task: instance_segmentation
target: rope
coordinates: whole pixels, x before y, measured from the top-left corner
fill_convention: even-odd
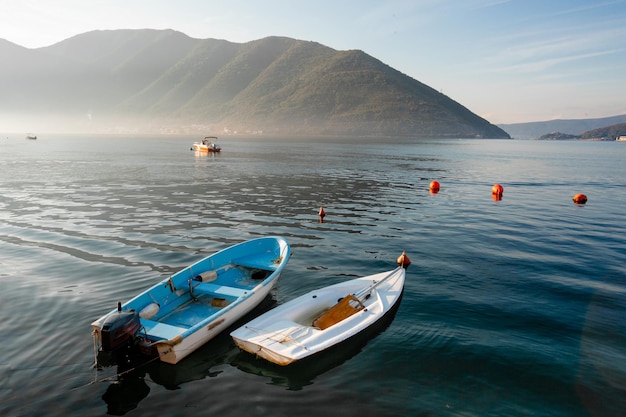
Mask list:
[[[99,379],[85,385],[92,385],[96,383],[109,381],[114,379],[118,379],[123,376],[132,372],[136,371],[142,367],[147,365],[155,361],[160,359],[160,355],[141,363],[141,364],[129,369],[122,372],[117,373],[114,375]]]
[[[389,274],[378,281],[374,281],[367,287],[361,290],[354,294],[357,298],[362,301],[360,297],[364,296],[369,293],[376,287],[386,280],[393,276],[398,270],[402,268],[401,266],[400,266],[389,273]]]

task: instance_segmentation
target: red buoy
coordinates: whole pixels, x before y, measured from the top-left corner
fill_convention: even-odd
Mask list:
[[[573,199],[572,199],[575,204],[585,204],[587,201],[587,196],[584,194],[579,193],[579,194],[574,195]]]
[[[500,195],[500,197],[503,193],[503,186],[499,184],[496,183],[492,188],[492,194],[495,195]]]
[[[435,194],[439,192],[440,188],[440,183],[437,181],[431,181],[430,186],[429,185],[430,192]]]
[[[400,266],[401,266],[406,269],[410,264],[411,262],[409,258],[406,254],[404,250],[401,255],[397,258],[397,265]]]
[[[320,219],[320,223],[322,223],[324,218],[326,214],[324,209],[323,206],[321,206],[318,213],[319,219]]]

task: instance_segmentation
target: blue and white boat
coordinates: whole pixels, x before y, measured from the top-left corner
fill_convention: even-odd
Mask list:
[[[262,302],[277,282],[290,257],[290,246],[283,237],[264,237],[240,243],[215,253],[185,268],[160,282],[125,303],[118,303],[118,307],[91,323],[96,348],[99,356],[103,355],[108,358],[107,362],[120,363],[136,352],[147,355],[157,356],[163,362],[175,364],[230,326]]]

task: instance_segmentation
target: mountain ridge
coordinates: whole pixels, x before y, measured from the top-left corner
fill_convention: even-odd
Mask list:
[[[622,123],[626,123],[626,115],[618,115],[608,117],[584,119],[559,119],[524,123],[504,124],[498,124],[498,126],[507,131],[513,138],[520,139],[536,139],[546,135],[558,132],[569,135],[578,136],[583,132],[599,129]]]
[[[214,39],[195,39],[174,30],[127,29],[121,30],[87,32],[43,48],[27,49],[6,41],[0,42],[0,59],[7,64],[0,67],[0,86],[8,99],[0,103],[1,113],[33,123],[58,118],[65,127],[75,130],[131,129],[151,131],[194,129],[205,132],[219,132],[226,128],[246,132],[262,131],[275,134],[511,138],[505,131],[473,113],[459,103],[359,50],[338,51],[318,43],[274,36],[243,43]],[[43,129],[29,126],[24,130]]]
[[[567,134],[560,132],[555,132],[543,135],[537,139],[542,140],[590,140],[613,141],[622,136],[626,136],[626,122],[594,129],[577,134]]]

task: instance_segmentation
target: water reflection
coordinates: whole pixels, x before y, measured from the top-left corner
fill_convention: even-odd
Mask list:
[[[225,364],[230,364],[238,354],[239,350],[234,343],[229,335],[230,331],[275,306],[277,302],[271,293],[253,310],[232,326],[180,362],[174,365],[141,357],[134,357],[130,365],[117,367],[117,380],[110,384],[102,398],[107,405],[107,413],[111,415],[122,415],[136,408],[140,402],[146,398],[150,390],[145,378],[169,390],[179,390],[183,384],[209,377],[216,377],[222,372],[214,369]]]
[[[141,401],[148,396],[150,389],[144,380],[145,372],[136,372],[123,375],[119,380],[109,385],[102,398],[107,405],[107,414],[112,415],[123,415],[136,408]]]
[[[235,358],[239,351],[232,340],[229,334],[230,330],[227,330],[195,352],[177,364],[175,365],[159,362],[155,362],[148,367],[147,371],[152,381],[164,387],[169,390],[175,390],[180,389],[183,384],[193,381],[216,377],[222,372],[214,369],[229,363]]]
[[[220,335],[177,364],[173,365],[158,361],[151,361],[142,363],[140,358],[133,363],[134,368],[129,370],[122,367],[117,368],[118,378],[115,382],[111,383],[102,397],[107,405],[107,413],[111,415],[123,415],[137,407],[139,403],[147,397],[150,391],[147,380],[160,385],[169,390],[179,390],[183,384],[209,377],[216,377],[222,372],[213,370],[222,365],[230,363],[239,352],[238,348],[233,343],[227,330]]]
[[[347,341],[314,356],[287,366],[276,365],[243,351],[236,347],[229,332],[277,304],[271,295],[252,313],[186,358],[176,365],[155,361],[142,362],[134,361],[132,369],[118,367],[117,380],[109,385],[102,398],[107,405],[107,415],[123,415],[135,409],[150,394],[150,388],[146,380],[160,385],[169,390],[181,389],[184,384],[199,380],[218,377],[223,371],[217,369],[225,365],[230,365],[244,372],[269,378],[271,384],[296,391],[314,383],[317,377],[344,363],[356,355],[372,340],[389,327],[395,316],[400,302],[380,321]]]

